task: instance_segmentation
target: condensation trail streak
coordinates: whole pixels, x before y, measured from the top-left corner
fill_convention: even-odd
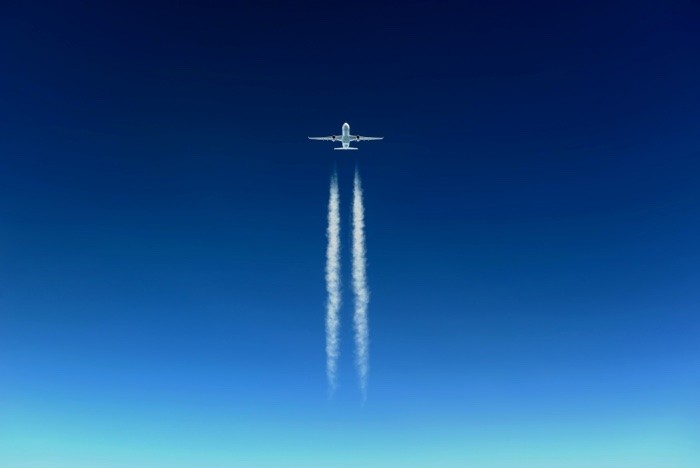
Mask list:
[[[337,176],[335,170],[331,177],[328,210],[328,219],[327,236],[328,240],[326,256],[326,268],[325,273],[327,294],[326,329],[326,362],[328,382],[332,393],[337,385],[336,374],[339,351],[339,310],[341,305],[340,256],[340,227],[339,198]]]
[[[352,250],[353,255],[352,264],[353,288],[355,303],[355,310],[353,318],[355,337],[356,360],[361,390],[366,399],[367,380],[369,369],[369,328],[367,314],[369,299],[369,293],[366,274],[366,253],[364,227],[364,212],[361,183],[358,169],[355,170],[353,191]]]

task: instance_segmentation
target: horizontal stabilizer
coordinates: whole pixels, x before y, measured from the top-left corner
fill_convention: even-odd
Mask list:
[[[337,147],[333,149],[336,150],[356,150],[359,148],[353,147]]]

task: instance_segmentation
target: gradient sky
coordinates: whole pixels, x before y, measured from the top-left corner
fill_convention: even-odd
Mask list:
[[[700,36],[700,8],[694,1],[521,2],[404,2],[404,6],[354,3],[251,2],[62,2],[9,0],[0,4],[0,466],[8,468],[438,466],[488,468],[690,468],[700,466]],[[352,172],[358,163],[365,191],[371,354],[368,398],[363,406],[353,363],[348,247]],[[328,400],[324,348],[324,255],[329,176],[336,164],[340,183],[344,293],[338,392]],[[330,143],[307,141],[306,136],[337,133],[346,120],[356,133],[386,137],[353,153],[332,151]]]

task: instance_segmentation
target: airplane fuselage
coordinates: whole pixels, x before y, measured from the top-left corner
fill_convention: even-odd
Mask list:
[[[351,140],[350,127],[348,123],[344,123],[342,126],[341,140],[342,146],[345,149],[349,148],[350,142]]]

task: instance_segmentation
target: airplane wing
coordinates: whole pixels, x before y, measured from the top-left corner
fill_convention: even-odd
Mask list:
[[[336,136],[332,135],[333,136],[321,137],[307,137],[311,140],[330,141],[338,141],[342,138],[340,136]]]
[[[356,135],[351,135],[351,140],[360,141],[366,141],[381,140],[385,137],[371,137]]]

